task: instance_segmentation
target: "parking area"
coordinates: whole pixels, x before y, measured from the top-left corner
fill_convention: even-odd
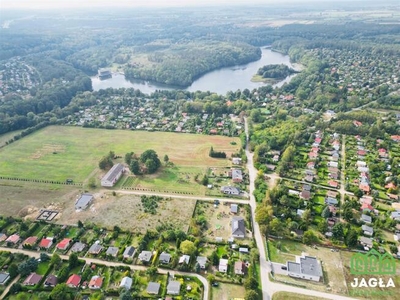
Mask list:
[[[275,263],[273,262],[271,263],[272,269],[272,270],[274,273],[275,274],[284,275],[288,275],[288,273],[286,269],[287,268],[286,264]]]

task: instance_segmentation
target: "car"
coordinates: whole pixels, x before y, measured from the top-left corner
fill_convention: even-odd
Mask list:
[[[218,287],[219,285],[219,283],[217,282],[213,282],[212,285],[214,287]]]
[[[287,266],[281,266],[282,271],[283,270],[287,270]]]

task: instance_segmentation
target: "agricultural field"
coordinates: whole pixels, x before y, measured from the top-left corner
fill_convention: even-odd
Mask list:
[[[110,193],[100,193],[95,195],[95,200],[93,204],[89,209],[80,212],[76,212],[74,207],[73,202],[64,210],[62,215],[58,221],[61,224],[77,224],[78,220],[85,222],[91,222],[97,224],[102,224],[103,227],[112,228],[116,225],[123,229],[133,232],[140,232],[144,233],[147,229],[154,229],[163,223],[173,224],[177,228],[187,231],[197,201],[190,199],[167,199],[159,201],[156,210],[156,214],[146,213],[141,202],[141,197],[136,195],[122,194],[118,194],[114,196]]]
[[[327,298],[313,297],[315,296],[297,294],[289,292],[278,292],[273,294],[272,300],[290,300],[294,299],[299,300],[323,300]]]
[[[167,153],[171,162],[178,166],[191,167],[196,168],[196,172],[203,173],[208,166],[230,166],[230,161],[208,157],[210,146],[217,150],[226,152],[228,157],[240,148],[240,139],[230,137],[172,133],[118,130],[108,130],[60,126],[49,126],[0,149],[0,176],[14,177],[18,178],[60,181],[64,182],[67,179],[72,179],[76,182],[84,182],[97,167],[99,160],[111,150],[119,156],[123,156],[128,152],[140,153],[148,149],[154,149],[161,158]]]

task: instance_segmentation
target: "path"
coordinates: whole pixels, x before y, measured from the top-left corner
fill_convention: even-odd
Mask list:
[[[253,161],[253,153],[250,153],[248,143],[249,139],[247,118],[245,118],[245,126],[247,146],[246,145],[247,167],[249,172],[250,188],[250,203],[252,218],[254,235],[260,255],[260,266],[262,293],[262,298],[265,300],[271,300],[273,294],[280,291],[284,291],[299,294],[337,300],[343,300],[354,299],[348,297],[315,291],[274,282],[270,280],[269,274],[271,271],[271,262],[267,260],[266,255],[265,242],[257,222],[255,222],[255,212],[257,204],[253,194],[255,187],[254,183],[257,175],[257,171],[254,166]],[[279,178],[276,175],[275,178]]]
[[[209,300],[209,284],[207,280],[202,276],[196,273],[192,273],[176,271],[168,269],[164,269],[158,268],[158,273],[166,275],[166,274],[175,275],[188,276],[195,277],[201,281],[204,287],[204,291],[203,300]],[[88,264],[92,263],[94,264],[103,265],[111,267],[118,267],[122,266],[131,268],[131,270],[138,271],[142,271],[147,269],[147,267],[143,266],[134,265],[130,265],[118,262],[111,262],[93,258],[79,257],[80,259],[85,261]],[[4,247],[0,247],[0,251],[7,251],[13,253],[20,253],[32,257],[36,258],[40,258],[40,252],[18,249],[8,248]],[[64,255],[59,256],[64,260],[68,260],[70,256]],[[3,299],[3,294],[0,298]],[[10,283],[9,287],[12,285]]]

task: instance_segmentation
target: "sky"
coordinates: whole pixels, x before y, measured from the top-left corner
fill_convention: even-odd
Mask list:
[[[333,1],[331,0],[246,0],[171,0],[0,0],[0,8],[24,8],[31,9],[35,8],[39,9],[46,8],[60,8],[67,7],[65,8],[80,7],[101,7],[110,6],[115,7],[134,6],[138,7],[142,6],[149,7],[187,6],[216,5],[233,5],[244,4],[248,5],[255,4],[281,3],[288,2],[295,3],[317,1],[319,2],[324,1]]]

